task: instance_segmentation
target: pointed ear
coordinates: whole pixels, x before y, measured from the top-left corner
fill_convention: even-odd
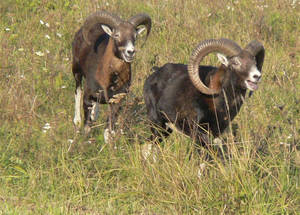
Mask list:
[[[147,28],[144,27],[139,28],[137,30],[137,34],[139,35]]]
[[[101,25],[101,26],[105,33],[107,33],[110,37],[112,34],[112,30],[110,29],[111,28],[106,25]]]
[[[227,57],[222,54],[218,53],[217,54],[218,59],[223,65],[228,66],[229,64]]]

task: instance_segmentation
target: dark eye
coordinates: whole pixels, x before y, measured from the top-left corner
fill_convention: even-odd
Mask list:
[[[240,59],[234,58],[232,62],[232,65],[237,66],[241,65],[240,61],[238,60]]]
[[[118,32],[116,33],[115,33],[114,37],[115,39],[119,39],[120,37],[120,33]]]

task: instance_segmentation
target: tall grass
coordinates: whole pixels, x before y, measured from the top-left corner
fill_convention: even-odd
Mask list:
[[[300,62],[300,1],[278,0],[239,0],[231,1],[203,0],[175,1],[141,0],[137,1],[121,0],[96,1],[70,0],[8,0],[0,2],[0,143],[0,211],[4,214],[300,214],[300,136],[300,80],[299,76]],[[140,143],[148,142],[149,128],[142,99],[142,89],[144,81],[153,65],[162,65],[167,62],[187,62],[195,45],[204,39],[222,37],[231,38],[243,47],[254,38],[260,40],[267,49],[260,88],[245,104],[229,130],[221,137],[224,156],[215,156],[212,151],[213,160],[209,162],[195,152],[196,147],[190,139],[176,133],[161,144],[158,162],[144,161],[140,154]],[[104,144],[102,135],[106,109],[102,113],[91,139],[81,137],[74,144],[74,129],[72,124],[74,83],[71,71],[71,44],[73,36],[88,15],[99,9],[105,9],[127,18],[139,12],[146,12],[152,17],[153,25],[151,36],[144,47],[140,47],[133,65],[133,82],[120,123],[127,129],[125,135],[117,139],[114,147]],[[198,178],[199,163],[205,163],[207,167],[203,175]],[[214,59],[205,62],[216,64]]]

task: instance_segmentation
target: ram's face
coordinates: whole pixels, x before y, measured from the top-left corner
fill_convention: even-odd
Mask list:
[[[131,62],[134,60],[135,52],[135,42],[137,38],[138,35],[142,33],[145,29],[146,28],[140,28],[136,29],[132,24],[128,22],[125,22],[120,24],[116,27],[117,28],[112,30],[109,26],[103,25],[102,26],[103,30],[113,39],[116,47],[117,55],[117,56],[121,58],[125,61],[127,62]]]
[[[138,34],[135,28],[129,23],[123,23],[118,26],[118,28],[113,31],[112,38],[114,39],[119,55],[123,60],[127,62],[131,62],[134,60],[135,52],[135,42]]]
[[[254,91],[258,89],[258,84],[260,80],[261,76],[261,72],[257,69],[255,57],[251,55],[247,52],[246,51],[242,51],[239,55],[231,57],[229,59],[224,56],[219,57],[222,63],[223,64],[236,74],[237,78],[237,83],[241,88],[251,90],[249,91]]]
[[[230,61],[230,65],[234,72],[236,73],[240,80],[240,86],[247,89],[251,91],[254,91],[258,89],[258,84],[260,80],[261,76],[261,72],[257,69],[255,57],[251,55],[247,52],[244,51],[241,53],[236,57],[233,57]]]

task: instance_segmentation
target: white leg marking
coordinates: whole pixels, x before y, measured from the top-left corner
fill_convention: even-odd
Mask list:
[[[76,90],[75,99],[75,113],[74,117],[73,122],[76,127],[79,127],[81,123],[81,119],[80,110],[81,104],[82,90],[79,86]]]
[[[96,121],[98,119],[99,113],[99,103],[96,102],[92,102],[93,106],[92,105],[91,115],[91,119],[92,121]]]

